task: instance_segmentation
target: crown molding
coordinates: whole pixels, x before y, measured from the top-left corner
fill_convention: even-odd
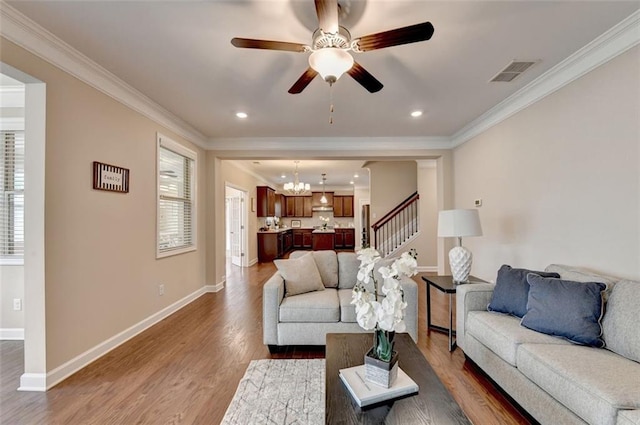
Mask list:
[[[401,155],[409,151],[451,149],[462,144],[568,84],[640,43],[640,9],[503,101],[487,111],[450,137],[297,137],[207,138],[184,120],[167,110],[4,2],[0,0],[0,35],[154,121],[204,149],[219,151],[251,151],[258,150],[263,152],[292,151],[334,151],[338,152],[366,150],[370,152],[394,150]]]
[[[383,151],[391,149],[395,151],[412,150],[451,149],[450,139],[446,137],[281,137],[257,137],[253,138],[212,138],[206,148],[217,151],[242,151],[249,150],[272,151],[324,151],[328,150],[335,151],[357,151],[361,150],[374,151]]]
[[[0,34],[5,38],[82,81],[188,140],[202,148],[207,148],[207,138],[185,121],[162,107],[151,99],[99,65],[50,32],[3,1],[0,1]]]
[[[471,122],[451,137],[451,147],[455,147],[460,145],[536,102],[553,93],[568,84],[630,49],[640,43],[640,9],[543,74],[515,93]]]

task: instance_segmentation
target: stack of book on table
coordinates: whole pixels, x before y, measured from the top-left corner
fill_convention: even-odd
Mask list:
[[[397,378],[394,384],[389,388],[385,388],[379,385],[365,381],[365,366],[361,365],[340,370],[339,376],[360,408],[374,404],[418,393],[419,387],[403,370],[399,368]]]

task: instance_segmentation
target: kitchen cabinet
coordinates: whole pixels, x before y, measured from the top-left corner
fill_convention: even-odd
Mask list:
[[[295,218],[300,217],[312,217],[312,207],[311,196],[286,196],[282,195],[281,201],[284,206],[282,210],[283,216]]]
[[[256,207],[257,217],[271,217],[275,215],[276,211],[275,202],[276,204],[276,197],[275,190],[267,186],[257,186],[257,205]]]
[[[286,199],[286,211],[287,217],[296,217],[295,212],[295,198],[297,197],[291,196],[287,196]]]
[[[311,217],[313,216],[312,205],[312,197],[310,196],[305,196],[303,200],[303,217]]]
[[[333,198],[333,207],[334,217],[353,217],[353,195],[335,195]]]
[[[353,249],[355,246],[355,229],[351,228],[335,228],[335,249]]]
[[[312,233],[312,229],[293,229],[292,232],[293,242],[293,246],[292,244],[293,249],[303,249],[312,247],[312,239],[311,237]]]
[[[276,194],[275,197],[275,213],[274,215],[278,217],[287,217],[286,204],[286,198],[284,195],[280,194]]]
[[[268,262],[281,257],[293,248],[293,231],[289,228],[288,230],[274,231],[260,232],[257,234],[258,240],[258,262]]]
[[[324,192],[312,192],[312,207],[318,207],[323,206],[332,207],[333,205],[334,192],[325,192],[325,195],[327,199],[327,203],[325,204],[321,203],[320,201],[322,197],[323,193]]]
[[[312,234],[312,248],[314,251],[319,250],[333,250],[335,247],[335,232],[316,232]]]
[[[302,247],[305,248],[312,248],[312,231],[313,230],[309,229],[303,232],[303,238]]]

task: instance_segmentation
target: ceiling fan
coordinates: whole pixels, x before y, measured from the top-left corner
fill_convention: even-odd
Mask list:
[[[338,16],[338,0],[314,0],[319,23],[319,28],[313,33],[311,45],[289,42],[240,38],[232,38],[231,43],[234,47],[288,51],[301,53],[312,52],[309,58],[309,67],[287,92],[294,94],[301,93],[318,74],[331,85],[337,81],[340,77],[345,72],[371,93],[378,92],[384,86],[378,80],[353,59],[349,51],[359,53],[399,45],[429,40],[433,36],[434,28],[430,22],[426,22],[369,35],[353,39],[347,29],[339,25]]]

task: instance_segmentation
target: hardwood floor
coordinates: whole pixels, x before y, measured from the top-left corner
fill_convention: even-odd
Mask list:
[[[229,273],[225,289],[217,293],[204,295],[186,307],[114,350],[45,393],[18,392],[19,378],[23,370],[23,354],[22,341],[0,341],[0,423],[13,425],[26,424],[219,424],[248,364],[252,359],[275,358],[324,358],[323,347],[291,347],[272,356],[262,342],[262,286],[275,269],[271,262],[243,269],[236,267]],[[530,421],[502,395],[483,374],[465,360],[460,348],[449,354],[446,335],[426,331],[426,297],[422,281],[416,276],[419,286],[419,348],[468,417],[474,424],[526,424]],[[446,297],[434,290],[432,297],[434,323],[446,323]]]

